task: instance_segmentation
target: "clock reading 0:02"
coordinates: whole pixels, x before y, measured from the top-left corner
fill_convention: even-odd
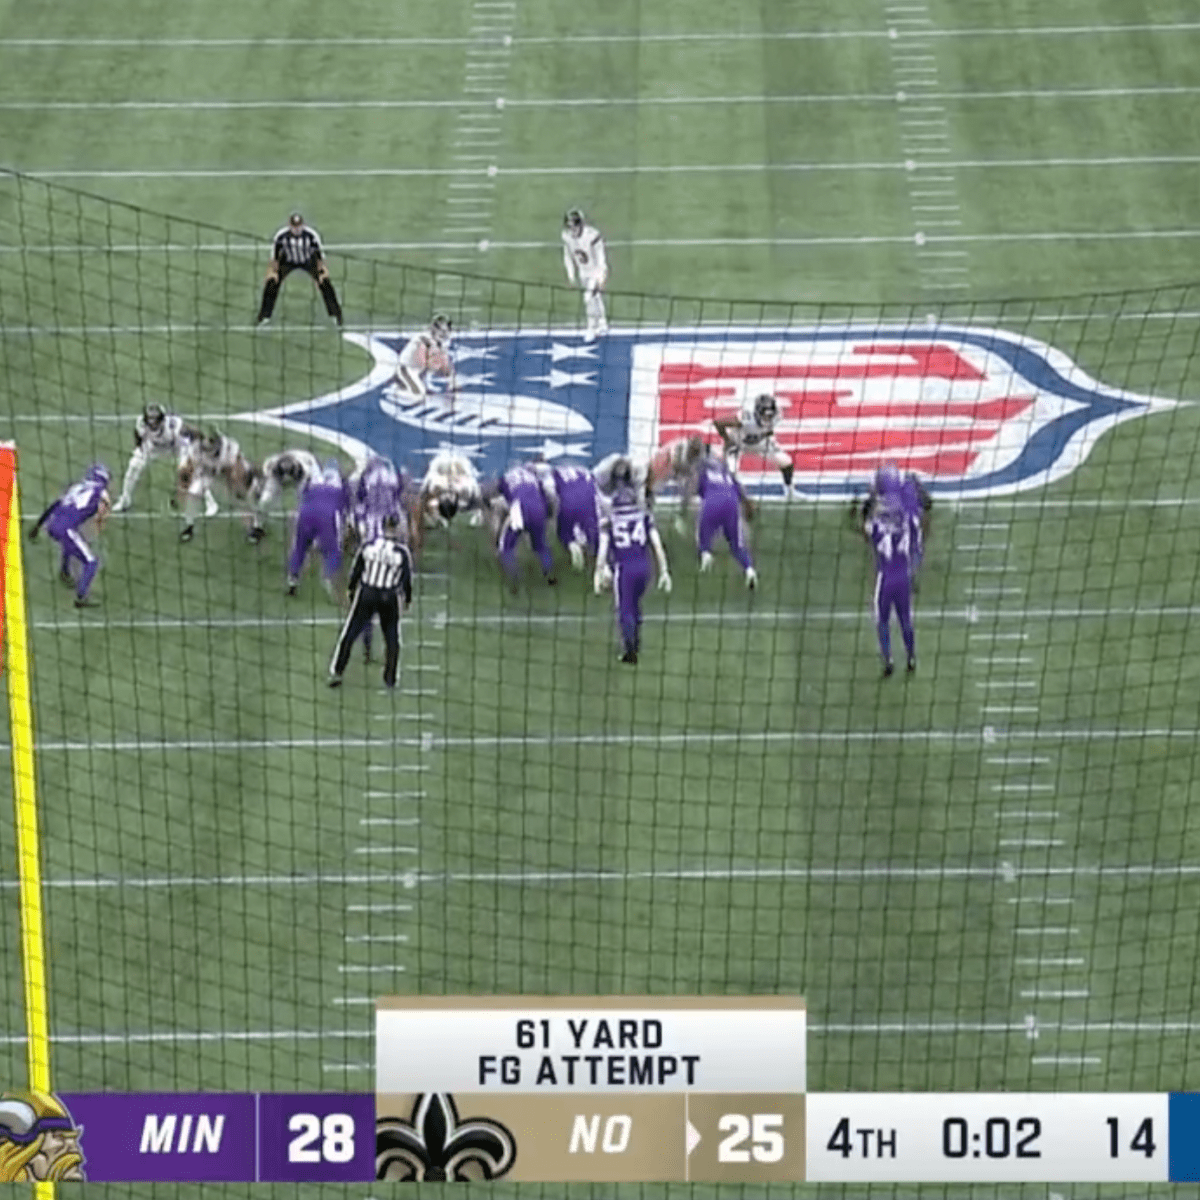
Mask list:
[[[987,1119],[981,1131],[972,1132],[968,1123],[964,1118],[952,1117],[943,1121],[943,1155],[952,1159],[981,1156],[981,1152],[990,1158],[1041,1158],[1041,1152],[1034,1144],[1041,1135],[1041,1121],[1034,1117],[1019,1118],[1014,1122],[1006,1117],[995,1117]]]

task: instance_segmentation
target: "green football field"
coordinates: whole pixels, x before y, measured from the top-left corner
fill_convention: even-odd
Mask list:
[[[463,524],[426,546],[395,702],[355,660],[341,695],[323,685],[340,616],[310,572],[296,600],[284,597],[285,521],[256,550],[229,509],[181,546],[165,463],[149,468],[132,511],[100,534],[99,609],[76,613],[47,546],[26,544],[48,929],[53,1077],[58,1090],[370,1090],[374,996],[396,993],[803,993],[810,1009],[811,1091],[1200,1090],[1200,825],[1192,818],[1200,749],[1200,507],[1196,276],[1200,22],[1189,0],[834,0],[450,3],[22,3],[0,0],[0,163],[37,178],[0,181],[0,437],[16,438],[27,517],[96,457],[123,471],[134,415],[151,398],[206,423],[319,395],[364,375],[367,355],[337,335],[302,276],[285,286],[272,330],[252,328],[269,238],[294,207],[321,229],[351,330],[412,328],[441,306],[465,329],[575,327],[579,294],[562,288],[561,212],[582,206],[608,237],[614,326],[800,324],[847,318],[967,322],[1048,342],[1106,385],[1179,402],[1104,432],[1083,464],[1045,488],[936,507],[916,615],[920,671],[883,682],[868,606],[874,572],[842,504],[765,505],[753,534],[762,587],[750,596],[727,557],[701,577],[690,542],[663,522],[676,588],[648,598],[642,661],[634,672],[616,662],[610,607],[564,559],[557,590],[544,589],[530,560],[519,596],[504,591],[487,537]],[[25,1079],[15,857],[4,871],[5,1078]],[[296,443],[296,434],[227,420],[253,458]],[[937,1189],[937,1196],[1046,1196],[1046,1189]]]

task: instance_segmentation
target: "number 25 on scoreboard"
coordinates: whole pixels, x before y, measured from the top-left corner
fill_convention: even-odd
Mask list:
[[[748,1115],[731,1111],[718,1119],[718,1133],[725,1135],[718,1145],[718,1162],[730,1164],[745,1164],[752,1163],[771,1164],[780,1162],[784,1158],[785,1146],[783,1130],[785,1117],[780,1113],[756,1113]]]

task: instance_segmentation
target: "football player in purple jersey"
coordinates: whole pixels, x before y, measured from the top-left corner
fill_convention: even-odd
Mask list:
[[[917,573],[923,560],[925,540],[928,532],[929,516],[932,506],[932,496],[912,471],[902,474],[894,463],[886,463],[875,472],[869,494],[865,502],[855,502],[855,514],[858,520],[866,521],[877,507],[885,501],[898,506],[912,521],[912,541],[910,559],[915,587]]]
[[[650,580],[653,568],[652,553],[658,568],[658,588],[670,593],[672,582],[664,547],[652,515],[640,502],[633,483],[632,473],[626,464],[613,494],[611,507],[602,518],[594,584],[596,593],[600,594],[611,578],[617,620],[622,640],[621,663],[637,664],[640,646],[641,602]]]
[[[532,468],[537,475],[546,499],[555,517],[557,536],[570,555],[574,569],[584,570],[587,555],[595,556],[599,542],[598,493],[595,478],[588,469],[574,466],[553,466],[544,462],[533,463]]]
[[[288,596],[297,594],[300,573],[310,548],[315,542],[322,557],[324,585],[331,598],[334,594],[334,582],[342,562],[342,542],[344,518],[348,505],[348,490],[336,459],[329,459],[323,464],[320,475],[302,485],[293,543],[288,564]]]
[[[886,677],[893,674],[894,668],[891,651],[890,618],[894,609],[899,624],[907,655],[907,669],[910,674],[916,670],[915,638],[912,620],[911,600],[912,590],[912,549],[919,532],[919,519],[905,512],[897,498],[881,497],[864,524],[864,534],[875,554],[876,572],[874,603],[878,639]]]
[[[746,586],[752,590],[757,586],[758,578],[746,541],[743,514],[748,518],[753,512],[752,504],[743,487],[721,458],[706,451],[698,466],[695,490],[701,501],[697,524],[697,545],[702,573],[711,570],[713,563],[712,549],[717,533],[722,532],[733,556],[743,570]]]
[[[527,534],[532,548],[539,559],[546,582],[552,585],[557,582],[553,572],[553,559],[546,540],[547,506],[538,475],[531,466],[519,465],[511,468],[500,478],[496,486],[499,495],[507,505],[507,513],[500,529],[497,550],[499,559],[513,592],[517,592],[518,578],[516,548],[522,534]]]
[[[361,546],[383,535],[383,523],[388,516],[397,516],[401,540],[407,540],[408,524],[405,497],[408,482],[404,472],[396,468],[390,460],[377,455],[370,455],[360,471],[352,475],[349,484],[354,530],[358,542]]]
[[[90,467],[82,480],[72,485],[45,509],[29,532],[30,541],[36,540],[43,524],[51,538],[58,542],[61,550],[60,580],[76,589],[75,608],[93,607],[97,603],[87,595],[100,566],[99,560],[83,535],[83,526],[94,517],[100,530],[112,506],[107,488],[111,476],[106,466],[98,463]],[[80,563],[78,580],[71,575],[72,561]]]

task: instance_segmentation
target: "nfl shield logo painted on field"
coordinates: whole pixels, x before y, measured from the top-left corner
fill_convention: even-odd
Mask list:
[[[369,353],[374,363],[359,381],[328,395],[265,412],[241,414],[243,419],[297,429],[336,443],[359,458],[373,450],[418,473],[436,450],[451,446],[471,456],[483,474],[536,454],[584,465],[620,450],[645,460],[663,443],[695,433],[716,444],[715,420],[736,415],[746,400],[767,391],[778,399],[777,445],[794,460],[796,486],[815,498],[841,498],[860,490],[885,461],[918,474],[936,494],[962,497],[1009,493],[1045,485],[1075,470],[1106,430],[1123,421],[1173,407],[1178,402],[1125,392],[1099,384],[1063,353],[1039,341],[996,330],[907,326],[845,327],[790,330],[703,327],[612,333],[595,345],[584,345],[576,332],[481,331],[457,338],[452,349],[459,381],[455,395],[433,388],[424,397],[405,392],[396,382],[395,366],[407,334],[344,335]],[[752,490],[779,494],[777,469],[746,452],[739,471]]]

